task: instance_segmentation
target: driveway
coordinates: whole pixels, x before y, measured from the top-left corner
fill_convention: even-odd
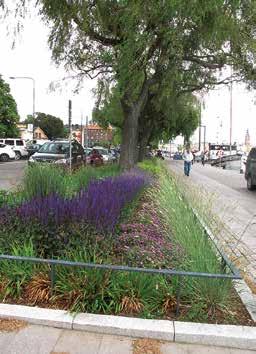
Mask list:
[[[27,165],[27,161],[25,160],[21,160],[17,161],[3,163],[0,163],[0,190],[9,190],[14,188],[19,184],[20,184],[24,175],[25,168]]]

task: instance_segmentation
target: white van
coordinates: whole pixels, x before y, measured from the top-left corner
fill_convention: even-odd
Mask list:
[[[25,140],[16,138],[1,138],[0,141],[0,143],[12,146],[15,153],[15,159],[18,160],[22,158],[22,157],[26,157],[28,156],[28,152],[26,148],[26,144]]]

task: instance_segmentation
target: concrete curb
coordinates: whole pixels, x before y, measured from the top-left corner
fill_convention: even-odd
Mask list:
[[[83,331],[125,336],[139,338],[150,338],[172,342],[197,344],[241,349],[256,350],[256,327],[235,326],[194,323],[173,321],[161,320],[150,320],[127,317],[99,315],[82,313],[73,316],[65,311],[17,305],[0,304],[0,318],[11,318],[25,321],[34,324],[50,326],[65,329],[79,330]]]
[[[74,317],[69,313],[65,311],[59,310],[49,309],[19,305],[0,304],[0,318],[7,318],[21,320],[25,321],[32,324],[42,325],[65,329],[72,329],[72,326]]]

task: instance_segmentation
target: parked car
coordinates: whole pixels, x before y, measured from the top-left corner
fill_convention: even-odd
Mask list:
[[[161,150],[157,150],[155,157],[159,158],[163,160],[164,160],[164,158],[163,154]]]
[[[48,140],[33,140],[27,143],[27,147],[28,155],[29,157],[39,150],[41,146],[47,142],[51,142]]]
[[[248,157],[247,157],[245,173],[245,178],[247,182],[247,187],[250,191],[255,189],[256,187],[256,147],[253,147],[250,151]]]
[[[65,140],[61,141],[57,140],[58,141],[54,141],[48,142],[41,146],[39,150],[32,155],[29,159],[29,164],[32,165],[39,162],[42,163],[52,163],[66,167],[68,167],[70,163],[70,148],[69,141]],[[72,141],[72,154],[71,159],[72,168],[76,168],[82,166],[85,162],[85,155],[83,147],[76,141]]]
[[[93,148],[91,152],[90,152],[86,158],[86,162],[92,166],[99,166],[103,165],[104,161],[103,157],[99,152],[98,150]]]
[[[6,162],[10,160],[14,160],[16,155],[15,152],[11,146],[1,143],[0,144],[0,161],[2,162]]]
[[[112,154],[109,153],[108,149],[104,148],[105,147],[96,146],[92,148],[95,149],[101,154],[103,158],[103,162],[106,164],[108,163],[112,163],[114,160],[115,159]]]
[[[38,144],[31,144],[27,146],[28,155],[29,157],[39,150],[42,145]]]
[[[111,148],[109,151],[110,155],[111,154],[113,161],[114,162],[118,162],[120,157],[120,153],[117,149]]]
[[[88,147],[86,148],[85,146],[84,151],[86,156],[88,156],[92,150],[93,149]]]
[[[182,153],[178,152],[177,152],[173,155],[173,159],[176,160],[182,160],[183,158],[182,157]]]
[[[23,157],[28,157],[28,153],[25,140],[21,139],[9,138],[2,138],[1,140],[0,138],[0,143],[2,143],[7,145],[12,146],[16,156],[15,157],[16,160],[18,160],[22,158]]]

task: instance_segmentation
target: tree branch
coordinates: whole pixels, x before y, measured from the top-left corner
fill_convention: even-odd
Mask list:
[[[220,69],[224,66],[224,62],[217,63],[207,62],[203,60],[200,59],[200,57],[189,56],[185,56],[182,58],[186,61],[194,62],[195,63],[205,68],[214,69]]]

